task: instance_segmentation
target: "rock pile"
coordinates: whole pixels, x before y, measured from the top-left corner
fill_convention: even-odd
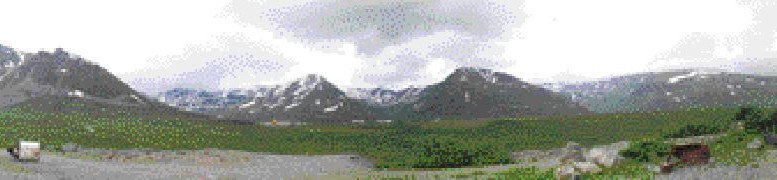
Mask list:
[[[560,160],[562,164],[566,164],[579,161],[583,161],[584,159],[584,153],[583,155],[584,149],[578,143],[570,141],[566,145],[564,149],[562,149],[562,153],[561,160]]]
[[[583,148],[577,143],[569,141],[563,151],[560,161],[560,166],[556,172],[557,177],[561,179],[575,179],[575,177],[582,173],[595,173],[601,171],[603,167],[608,167],[613,166],[621,162],[624,158],[619,155],[620,150],[627,148],[630,142],[626,141],[623,141],[609,145],[595,146],[590,149]]]

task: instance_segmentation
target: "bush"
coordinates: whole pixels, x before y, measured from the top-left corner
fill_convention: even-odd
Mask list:
[[[736,114],[735,119],[744,121],[746,129],[755,130],[762,132],[766,132],[774,129],[775,126],[777,126],[777,112],[773,113],[770,117],[766,117],[763,109],[757,108],[748,107],[744,107],[739,109],[741,110]]]
[[[764,131],[774,132],[777,133],[777,112],[774,112],[766,122],[765,120],[761,126]]]
[[[495,179],[556,179],[555,172],[553,168],[547,169],[541,169],[532,165],[531,167],[513,167],[506,171],[500,172],[494,174]]]
[[[415,155],[415,159],[411,166],[415,168],[450,168],[496,164],[504,164],[511,163],[511,157],[509,152],[504,148],[486,143],[467,141],[461,139],[457,137],[449,136],[429,135],[415,140],[413,151]]]
[[[735,120],[746,120],[760,117],[762,115],[760,111],[753,107],[741,107],[739,111],[735,116]]]
[[[660,139],[656,139],[652,140],[648,140],[636,142],[632,144],[627,148],[621,151],[620,154],[626,158],[629,159],[635,160],[639,162],[657,162],[667,157],[671,152],[671,146]]]
[[[412,136],[418,137],[418,135],[421,135],[426,133],[425,129],[419,125],[414,123],[408,122],[405,120],[397,120],[389,125],[389,128],[394,131],[392,132],[394,133],[401,136],[414,135]]]
[[[708,134],[713,134],[718,133],[722,131],[722,128],[717,127],[710,125],[702,124],[698,124],[700,125],[687,125],[683,127],[675,132],[670,134],[664,135],[665,138],[679,138],[691,136],[696,136]]]

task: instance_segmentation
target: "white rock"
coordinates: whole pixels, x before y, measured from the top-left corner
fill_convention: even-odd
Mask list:
[[[585,153],[585,157],[586,161],[587,161],[599,164],[603,166],[612,166],[620,162],[624,158],[619,155],[620,151],[627,147],[628,147],[629,141],[623,141],[609,145],[600,146],[596,146],[587,152]]]
[[[601,171],[601,169],[599,166],[592,162],[574,162],[574,166],[575,170],[581,173],[595,173]]]
[[[568,166],[561,166],[558,168],[557,169],[556,173],[556,177],[562,179],[567,179],[570,177],[574,176],[576,172],[575,168],[572,166]]]
[[[750,149],[758,149],[763,147],[763,143],[759,138],[755,138],[753,141],[753,142],[747,144],[747,148]]]
[[[656,173],[660,173],[661,171],[661,167],[654,164],[647,164],[643,165],[649,170],[654,172]]]
[[[561,163],[566,163],[580,161],[584,161],[584,156],[583,152],[584,152],[580,144],[571,141],[569,142],[568,142],[564,149],[563,149],[561,157]]]

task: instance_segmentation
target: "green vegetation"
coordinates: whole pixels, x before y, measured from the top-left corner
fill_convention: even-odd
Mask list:
[[[697,136],[710,134],[714,134],[722,132],[724,129],[720,127],[712,125],[702,124],[694,124],[690,125],[687,125],[675,132],[663,136],[666,138],[680,138],[692,136]]]
[[[716,158],[715,164],[732,165],[737,165],[741,166],[748,165],[754,162],[765,155],[765,149],[748,149],[747,144],[752,142],[755,139],[764,137],[758,133],[750,133],[741,130],[739,131],[733,131],[710,144],[710,150],[711,156]]]
[[[555,174],[553,169],[541,169],[537,167],[515,167],[503,172],[495,173],[494,175],[496,179],[556,179]]]
[[[638,162],[649,162],[654,163],[659,162],[666,159],[667,156],[670,155],[671,149],[671,145],[667,144],[663,139],[649,139],[646,140],[635,142],[621,152],[620,152],[623,157],[634,160]]]
[[[770,116],[766,116],[768,110],[761,108],[748,107],[744,107],[739,110],[735,116],[735,120],[739,120],[744,122],[746,129],[756,130],[760,132],[764,132],[775,131],[777,127],[777,112],[775,112]]]
[[[194,121],[172,117],[160,117],[156,118],[117,111],[66,111],[58,113],[43,113],[32,107],[21,106],[0,113],[0,133],[6,137],[0,140],[0,147],[10,147],[14,141],[20,139],[41,141],[44,146],[60,147],[64,143],[73,142],[86,147],[113,148],[141,148],[186,149],[219,148],[283,154],[336,154],[344,152],[355,152],[373,159],[378,168],[440,168],[509,163],[510,152],[533,149],[547,149],[560,147],[570,140],[586,146],[647,138],[657,138],[691,124],[710,124],[723,127],[729,122],[738,109],[694,109],[672,112],[628,113],[569,116],[508,118],[492,120],[479,120],[475,122],[447,120],[407,122],[399,121],[393,124],[364,126],[352,125],[312,125],[274,128],[252,125],[235,125],[222,123]]]
[[[450,136],[429,135],[410,142],[413,146],[412,152],[418,152],[417,156],[410,167],[425,168],[435,168],[458,167],[474,166],[496,164],[504,164],[511,163],[511,159],[510,152],[496,145],[480,143],[475,140],[463,139],[458,137]]]
[[[649,169],[643,165],[643,163],[631,160],[628,160],[623,163],[616,166],[607,167],[603,167],[601,172],[593,173],[587,173],[581,174],[581,179],[654,179],[655,172]]]

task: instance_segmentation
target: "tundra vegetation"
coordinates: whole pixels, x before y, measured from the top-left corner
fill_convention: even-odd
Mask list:
[[[775,131],[769,126],[777,115],[762,118],[766,111],[760,109],[752,110],[732,108],[697,108],[678,111],[595,114],[567,116],[503,118],[499,119],[470,121],[451,120],[399,122],[386,125],[369,125],[315,124],[277,128],[254,125],[239,125],[213,122],[193,121],[171,117],[152,118],[128,112],[116,111],[49,113],[38,111],[33,106],[18,106],[0,113],[0,134],[5,135],[0,141],[1,147],[11,147],[14,141],[20,139],[40,141],[45,149],[57,149],[63,144],[73,142],[85,147],[118,149],[131,148],[189,149],[218,148],[282,154],[337,154],[345,152],[356,152],[373,160],[377,169],[432,169],[480,166],[512,163],[511,152],[536,149],[548,149],[561,147],[568,141],[578,142],[585,146],[611,143],[624,140],[638,141],[625,152],[629,158],[622,165],[604,168],[600,173],[584,175],[603,177],[614,175],[641,177],[652,174],[641,163],[658,161],[664,154],[666,147],[657,141],[664,137],[674,137],[723,132],[735,121],[745,121],[749,129]],[[751,162],[753,155],[732,153],[744,149],[740,145],[748,142],[758,134],[743,130],[735,132],[711,144],[712,155],[732,162]],[[515,177],[547,177],[550,169],[520,168],[499,173],[498,176]],[[760,115],[740,115],[759,111]],[[63,106],[78,106],[81,104],[63,104]]]

